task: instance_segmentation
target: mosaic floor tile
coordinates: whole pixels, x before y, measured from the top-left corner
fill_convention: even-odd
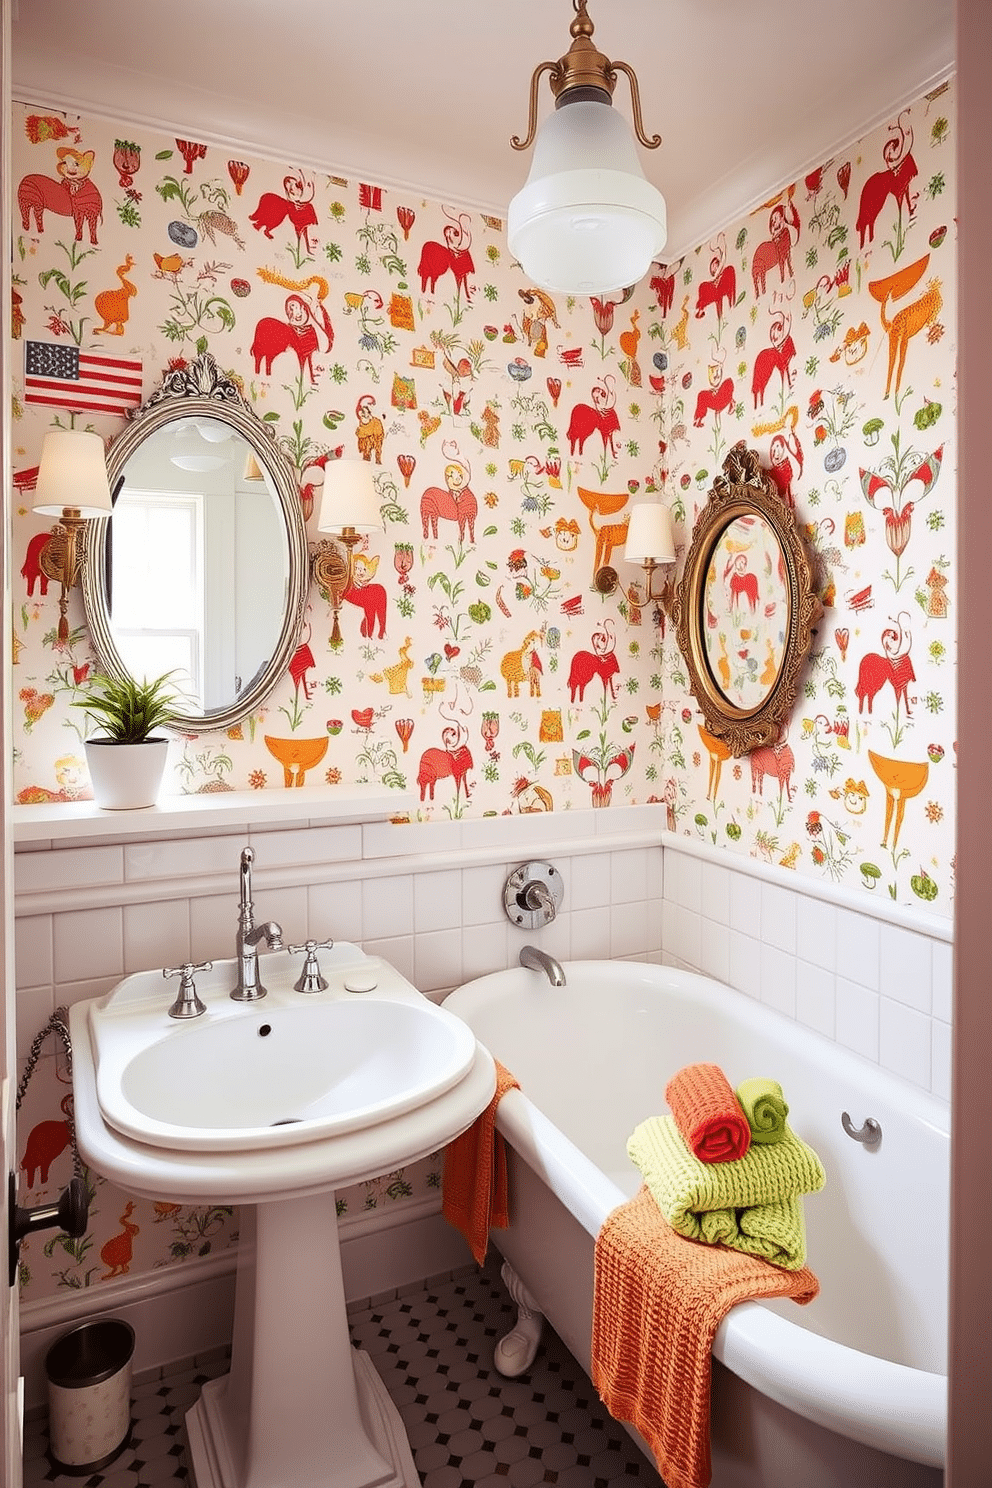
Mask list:
[[[492,1366],[494,1342],[513,1324],[514,1309],[494,1266],[372,1301],[349,1315],[353,1342],[369,1352],[403,1418],[423,1488],[533,1488],[540,1483],[563,1488],[665,1488],[660,1477],[638,1451],[624,1430],[607,1415],[586,1375],[562,1343],[549,1329],[529,1375],[515,1381],[504,1380]],[[106,1470],[85,1476],[61,1474],[49,1458],[47,1424],[42,1416],[25,1422],[24,1488],[196,1488],[188,1458],[184,1417],[206,1380],[225,1372],[229,1363],[223,1349],[209,1355],[151,1378],[136,1379],[132,1394],[132,1434],[129,1446]]]

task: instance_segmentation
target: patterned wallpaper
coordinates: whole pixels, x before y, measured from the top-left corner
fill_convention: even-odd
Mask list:
[[[29,510],[42,436],[49,427],[92,428],[109,440],[121,429],[135,362],[147,397],[170,367],[207,349],[269,422],[296,471],[312,547],[324,464],[341,453],[371,462],[386,530],[365,542],[334,645],[328,596],[311,586],[305,643],[268,705],[233,730],[178,740],[173,790],[287,789],[266,735],[309,748],[308,782],[372,781],[416,790],[423,820],[664,800],[671,829],[828,883],[951,916],[955,799],[955,238],[953,85],[942,86],[676,263],[656,264],[642,285],[602,300],[548,296],[526,281],[507,253],[501,221],[418,197],[137,128],[17,105],[14,140],[14,336],[39,359],[14,385],[14,767],[18,800],[70,800],[89,794],[76,699],[94,661],[78,590],[71,595],[67,641],[57,635],[57,595],[37,565],[46,524]],[[726,759],[702,725],[670,627],[659,613],[594,591],[595,569],[619,558],[632,500],[662,496],[672,507],[681,548],[729,451],[739,440],[758,450],[814,552],[824,615],[798,704],[781,740],[743,760]],[[160,1213],[98,1183],[93,1231],[73,1255],[32,1242],[30,1294],[99,1282],[114,1271],[104,1248],[158,1265],[234,1240],[236,1217],[217,1210]],[[121,361],[123,400],[102,409],[79,406],[76,356]],[[430,1164],[381,1180],[382,1194],[348,1194],[347,1203],[390,1202],[438,1180]],[[728,676],[756,667],[744,612],[725,630]],[[21,1115],[25,1143],[40,1122],[63,1126],[54,1069],[42,1105]],[[52,372],[73,379],[51,404],[35,401]],[[38,1168],[29,1198],[49,1192]]]
[[[323,465],[340,453],[372,463],[385,530],[365,540],[334,645],[328,595],[312,585],[304,644],[269,703],[234,729],[178,742],[173,789],[287,788],[266,737],[309,756],[307,782],[370,781],[416,789],[424,819],[665,800],[671,827],[815,876],[949,914],[953,889],[954,655],[954,308],[953,91],[946,84],[677,263],[656,266],[642,285],[602,300],[549,296],[527,283],[507,253],[500,220],[384,189],[131,128],[19,106],[15,145],[14,333],[48,369],[59,354],[139,363],[146,397],[172,365],[206,348],[236,378],[295,466],[312,548]],[[735,763],[702,732],[679,653],[658,614],[593,590],[593,573],[620,553],[632,500],[661,494],[672,506],[683,542],[731,445],[755,446],[800,520],[818,565],[825,613],[801,702],[780,744]],[[94,662],[78,590],[72,594],[68,640],[57,637],[55,595],[37,566],[42,524],[29,505],[43,431],[73,423],[113,438],[123,414],[71,407],[75,383],[47,405],[15,378],[15,681],[15,785],[20,801],[88,795],[79,711],[70,706]],[[726,668],[761,665],[731,626],[726,635]]]

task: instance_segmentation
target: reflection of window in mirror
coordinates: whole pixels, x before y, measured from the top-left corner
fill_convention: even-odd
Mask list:
[[[137,678],[150,678],[174,671],[176,688],[198,709],[203,707],[204,659],[204,505],[202,496],[123,489],[114,508],[111,608],[118,647],[127,669]]]

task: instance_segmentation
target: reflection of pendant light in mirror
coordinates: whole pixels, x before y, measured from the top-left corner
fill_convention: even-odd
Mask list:
[[[49,431],[44,437],[33,503],[33,511],[59,518],[39,556],[39,566],[46,577],[60,584],[58,640],[68,641],[68,593],[79,577],[81,556],[81,530],[84,519],[109,516],[112,508],[103,441],[97,434],[78,430]]]
[[[636,74],[626,62],[611,61],[596,49],[591,39],[594,28],[586,12],[587,0],[573,0],[576,17],[569,28],[573,39],[569,52],[556,63],[542,62],[532,74],[527,138],[512,137],[511,146],[523,151],[537,136],[529,178],[510,204],[507,219],[508,246],[530,280],[539,287],[562,293],[600,295],[638,283],[664,246],[668,234],[665,198],[644,176],[631,132],[623,117],[612,110],[612,96],[619,71],[626,74],[630,86],[635,133],[642,146],[656,148],[661,136],[644,136]],[[556,110],[536,129],[538,84],[544,71],[548,71]]]
[[[202,431],[194,420],[181,420],[169,457],[170,462],[179,468],[188,472],[201,473],[217,470],[227,463],[228,457],[211,451],[202,438]]]
[[[231,426],[217,419],[208,417],[194,419],[193,421],[201,437],[209,443],[216,444],[226,443],[231,439],[233,431]]]
[[[325,467],[317,527],[320,532],[332,534],[337,541],[323,543],[314,558],[313,572],[316,582],[327,591],[333,613],[331,645],[340,644],[339,612],[343,595],[352,584],[354,547],[366,532],[383,529],[379,498],[369,463],[361,460],[329,460]],[[344,554],[336,543],[344,545]]]

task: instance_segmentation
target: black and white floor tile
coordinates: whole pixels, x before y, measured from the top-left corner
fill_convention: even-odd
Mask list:
[[[531,1488],[540,1483],[565,1488],[612,1488],[617,1485],[663,1488],[662,1479],[604,1409],[586,1375],[559,1339],[548,1330],[530,1373],[517,1381],[504,1380],[492,1367],[494,1342],[511,1326],[516,1313],[493,1265],[481,1271],[473,1271],[353,1306],[349,1313],[353,1341],[368,1351],[404,1421],[423,1488]],[[184,1418],[204,1382],[228,1369],[226,1352],[219,1352],[134,1383],[131,1442],[112,1465],[86,1477],[61,1473],[48,1457],[47,1424],[43,1415],[28,1419],[25,1426],[24,1488],[176,1488],[195,1488],[188,1459]]]

